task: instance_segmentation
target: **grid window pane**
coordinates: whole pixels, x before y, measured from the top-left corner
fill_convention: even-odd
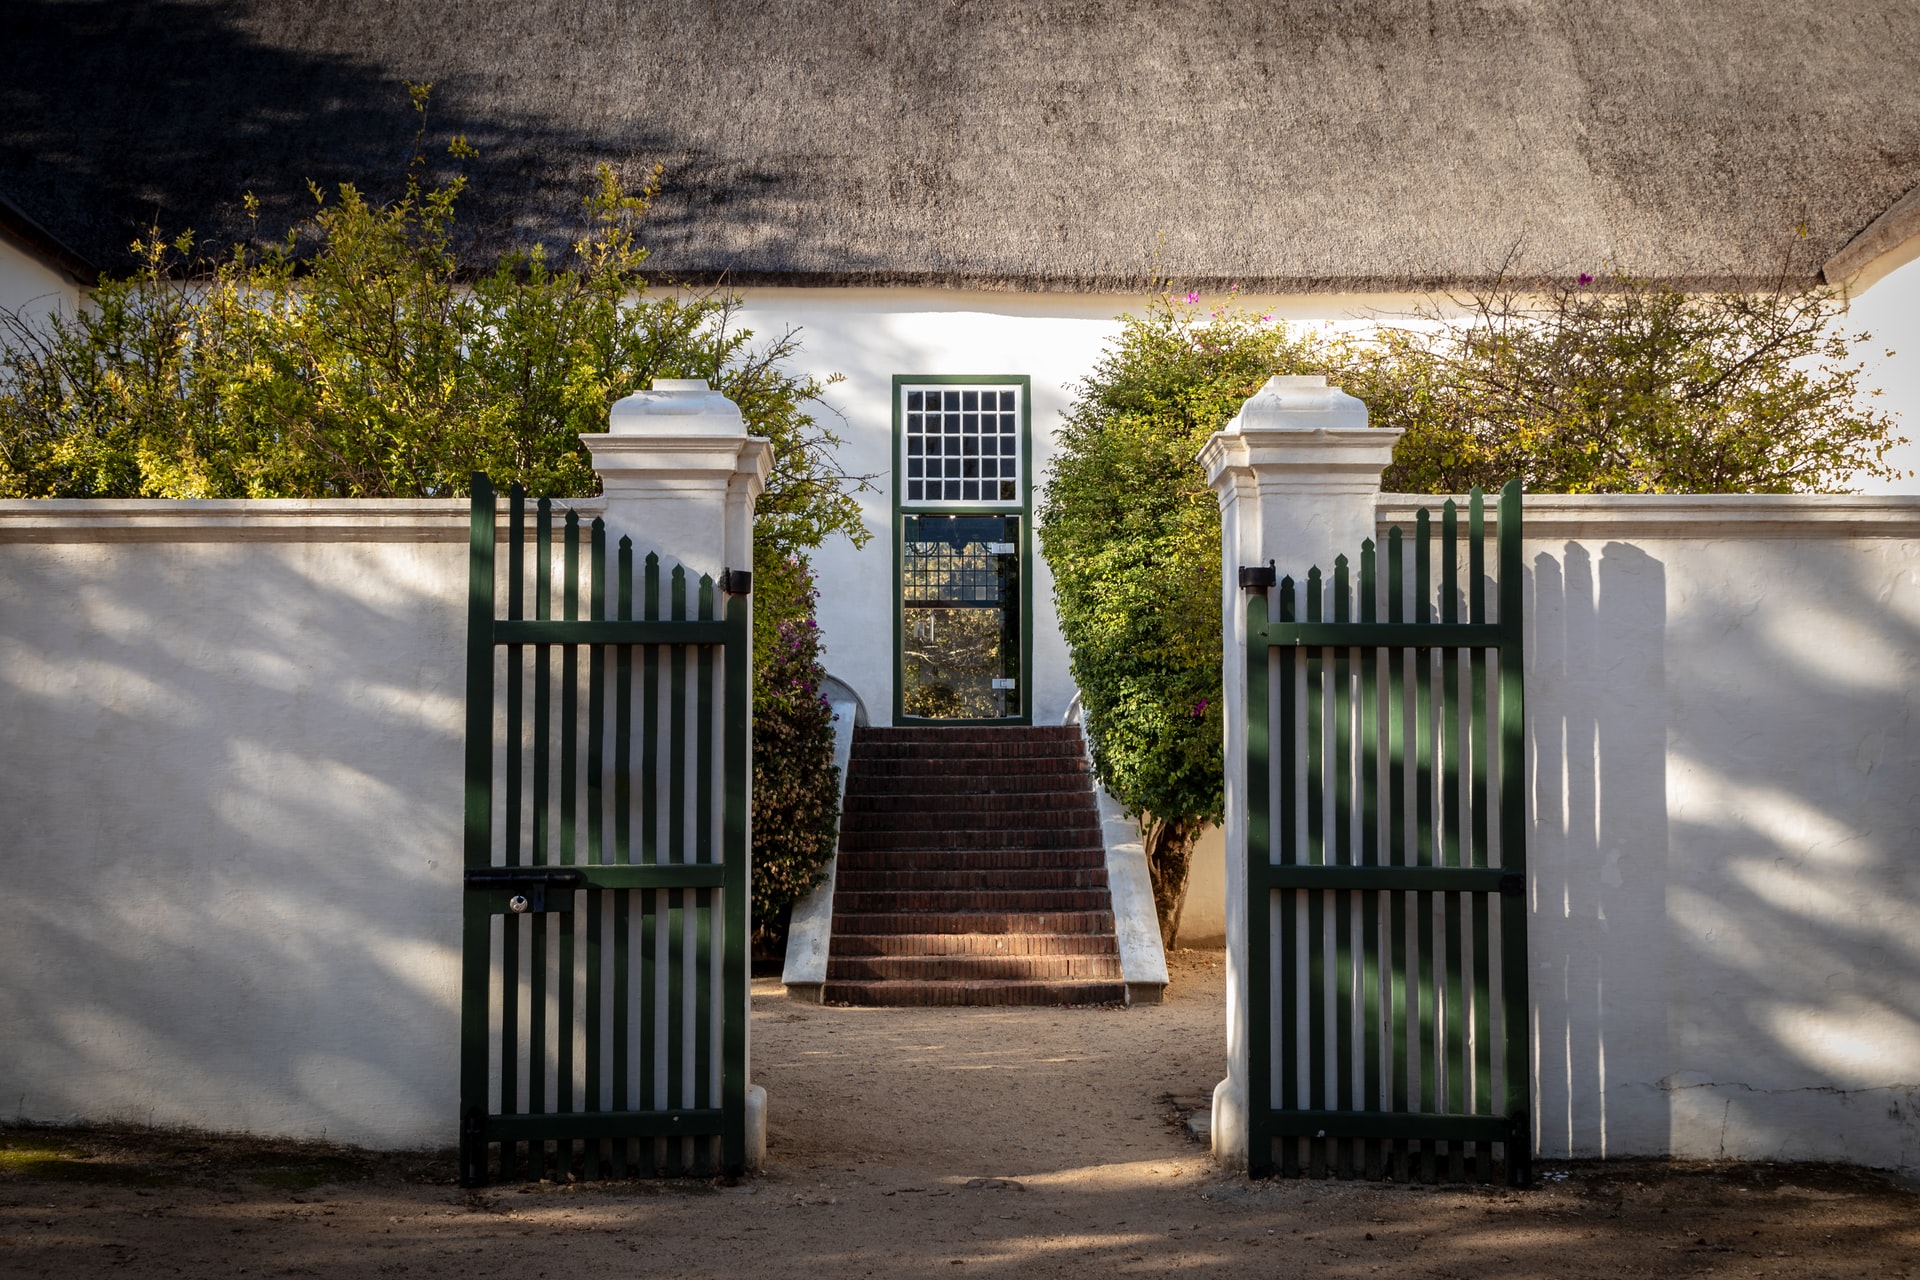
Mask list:
[[[1009,503],[1019,501],[1024,491],[1017,422],[1021,419],[1018,389],[1001,387],[947,388],[902,388],[899,419],[904,437],[902,456],[906,463],[906,501],[918,503]]]

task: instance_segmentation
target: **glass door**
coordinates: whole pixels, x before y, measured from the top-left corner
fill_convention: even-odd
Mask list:
[[[904,514],[901,544],[902,621],[901,637],[902,713],[912,719],[991,720],[1021,716],[1021,516]]]

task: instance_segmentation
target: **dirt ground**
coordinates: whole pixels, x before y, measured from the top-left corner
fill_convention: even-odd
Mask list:
[[[776,982],[755,982],[755,1077],[770,1091],[770,1164],[761,1176],[731,1187],[701,1181],[457,1188],[447,1152],[397,1156],[330,1147],[169,1132],[0,1128],[0,1277],[247,1276],[569,1277],[602,1274],[674,1277],[1295,1275],[1321,1277],[1920,1276],[1920,1196],[1870,1173],[1833,1167],[1649,1163],[1543,1164],[1533,1191],[1282,1181],[1256,1184],[1217,1173],[1180,1124],[1181,1109],[1201,1106],[1222,1068],[1222,988],[1218,953],[1175,952],[1168,1002],[1155,1008],[1071,1010],[898,1010],[807,1007],[785,1001]]]

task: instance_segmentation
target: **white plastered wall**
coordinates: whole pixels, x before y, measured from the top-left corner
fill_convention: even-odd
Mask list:
[[[80,295],[78,286],[4,236],[0,236],[0,308],[34,320],[58,309],[71,316],[78,306]]]
[[[7,766],[0,770],[0,889],[9,904],[0,949],[0,1116],[38,1120],[89,1117],[329,1138],[389,1147],[450,1144],[456,1129],[466,545],[465,503],[23,503],[0,503],[0,715]]]
[[[1852,330],[1869,332],[1874,340],[1856,349],[1867,370],[1863,380],[1868,390],[1878,392],[1874,405],[1901,419],[1903,439],[1888,456],[1891,463],[1904,474],[1896,479],[1860,479],[1855,486],[1862,493],[1920,493],[1920,259],[1911,260],[1879,278],[1851,298],[1845,322]]]
[[[845,440],[840,456],[848,473],[873,476],[874,491],[861,495],[870,542],[863,550],[838,537],[811,556],[819,576],[821,625],[828,669],[855,689],[878,724],[890,723],[893,708],[892,377],[896,375],[1029,375],[1032,380],[1031,420],[1035,495],[1049,473],[1056,434],[1079,380],[1089,374],[1120,327],[1117,317],[1144,305],[1140,295],[998,293],[927,289],[754,289],[745,290],[740,321],[763,339],[797,328],[801,344],[795,367],[845,378],[826,393],[826,422]],[[1052,598],[1052,580],[1034,538],[1033,701],[1035,723],[1059,723],[1075,695]],[[1241,304],[1294,322],[1351,324],[1374,314],[1405,311],[1421,301],[1415,297],[1383,294],[1243,298]]]
[[[1915,1171],[1920,1154],[1920,772],[1920,499],[1696,498],[1541,498],[1527,502],[1527,672],[1536,1116],[1544,1155],[1663,1154],[1702,1158],[1831,1159]]]

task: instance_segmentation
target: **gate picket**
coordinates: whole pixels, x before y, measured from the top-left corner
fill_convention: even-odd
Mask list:
[[[553,503],[536,504],[529,576],[524,496],[517,487],[508,495],[506,614],[494,617],[496,505],[491,485],[475,477],[471,542],[461,1065],[461,1177],[470,1184],[501,1178],[740,1172],[745,1163],[746,847],[750,634],[747,599],[721,596],[708,576],[697,582],[697,616],[689,616],[687,571],[671,569],[669,616],[662,620],[660,560],[646,556],[641,619],[635,620],[634,547],[622,537],[611,581],[605,525],[567,510],[556,548]],[[495,681],[504,687],[503,740],[495,738]],[[500,828],[493,828],[496,762],[501,769]],[[532,576],[532,620],[525,617],[527,577]]]
[[[1488,620],[1483,498],[1472,494],[1463,549],[1458,504],[1444,504],[1437,531],[1427,511],[1417,512],[1411,539],[1390,528],[1382,557],[1371,539],[1359,548],[1357,592],[1348,558],[1276,585],[1272,613],[1264,594],[1248,601],[1249,1160],[1251,1172],[1485,1181],[1494,1174],[1496,1150],[1511,1183],[1528,1181],[1532,1138],[1526,1107],[1527,1082],[1519,488],[1516,482],[1499,498],[1498,617]],[[1501,896],[1497,933],[1487,899]]]

